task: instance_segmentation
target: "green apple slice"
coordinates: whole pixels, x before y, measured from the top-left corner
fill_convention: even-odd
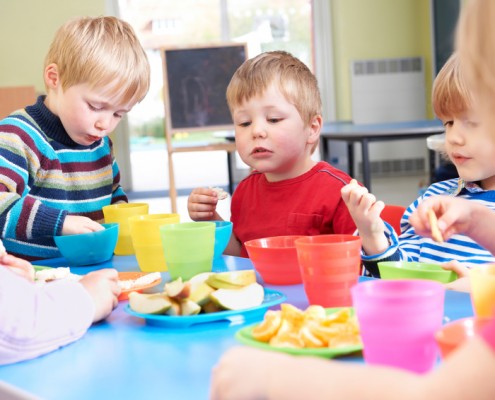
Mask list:
[[[258,306],[262,304],[264,297],[264,289],[260,284],[256,283],[251,284],[239,289],[218,289],[210,295],[211,300],[224,309],[231,310],[240,310]]]
[[[169,310],[172,304],[170,300],[167,296],[162,293],[149,294],[145,294],[137,292],[130,292],[129,295],[129,305],[132,310],[138,313],[147,314],[163,314]]]

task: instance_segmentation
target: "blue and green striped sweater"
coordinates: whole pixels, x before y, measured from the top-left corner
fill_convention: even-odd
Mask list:
[[[128,200],[120,184],[120,173],[114,156],[110,139],[106,137],[89,146],[83,146],[74,142],[66,132],[59,118],[49,111],[44,104],[44,96],[40,96],[35,104],[15,112],[0,122],[0,221],[1,237],[8,252],[28,260],[46,259],[61,256],[52,237],[61,233],[66,214],[85,216],[99,222],[103,222],[102,206]]]

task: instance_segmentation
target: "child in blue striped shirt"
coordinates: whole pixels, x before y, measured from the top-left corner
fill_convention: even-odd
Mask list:
[[[104,229],[98,222],[103,222],[102,206],[128,201],[120,184],[120,174],[113,152],[112,143],[108,137],[128,111],[145,96],[149,88],[150,74],[148,59],[130,24],[113,17],[71,19],[58,30],[45,59],[44,76],[46,95],[40,96],[35,104],[14,112],[0,122],[0,232],[6,249],[13,255],[29,260],[61,257],[53,239],[54,236],[89,232]]]
[[[409,222],[409,217],[424,200],[432,196],[443,195],[468,199],[483,205],[491,209],[495,209],[495,146],[491,137],[493,133],[481,128],[473,105],[474,103],[470,92],[467,88],[459,64],[458,56],[454,52],[439,73],[434,82],[432,100],[435,113],[444,124],[446,136],[445,153],[457,168],[460,177],[433,184],[406,209],[401,221],[401,235],[398,237],[390,226],[382,221],[380,214],[384,207],[384,203],[378,200],[363,187],[352,184],[346,185],[342,190],[342,196],[362,238],[362,259],[365,267],[372,276],[379,277],[377,263],[383,261],[414,261],[440,264],[447,263],[444,268],[460,270],[459,262],[467,266],[495,261],[494,256],[467,236],[458,234],[441,243],[418,235]]]

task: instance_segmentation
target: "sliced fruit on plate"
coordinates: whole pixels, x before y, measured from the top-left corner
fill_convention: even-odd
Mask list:
[[[224,309],[231,310],[240,310],[258,306],[262,304],[264,297],[264,289],[259,283],[253,283],[239,289],[219,289],[210,294],[210,299]]]
[[[129,305],[132,310],[139,313],[148,314],[162,314],[168,311],[172,307],[172,303],[168,297],[162,293],[149,294],[145,294],[137,292],[131,292],[129,295]]]

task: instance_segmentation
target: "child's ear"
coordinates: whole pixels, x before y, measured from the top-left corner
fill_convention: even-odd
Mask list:
[[[46,66],[44,73],[44,79],[46,87],[52,89],[57,89],[57,88],[60,83],[58,68],[59,67],[55,64],[53,63]]]
[[[311,144],[315,143],[315,142],[319,141],[320,136],[320,132],[323,124],[321,115],[317,115],[312,118],[310,125],[309,123],[309,130],[308,143]]]

